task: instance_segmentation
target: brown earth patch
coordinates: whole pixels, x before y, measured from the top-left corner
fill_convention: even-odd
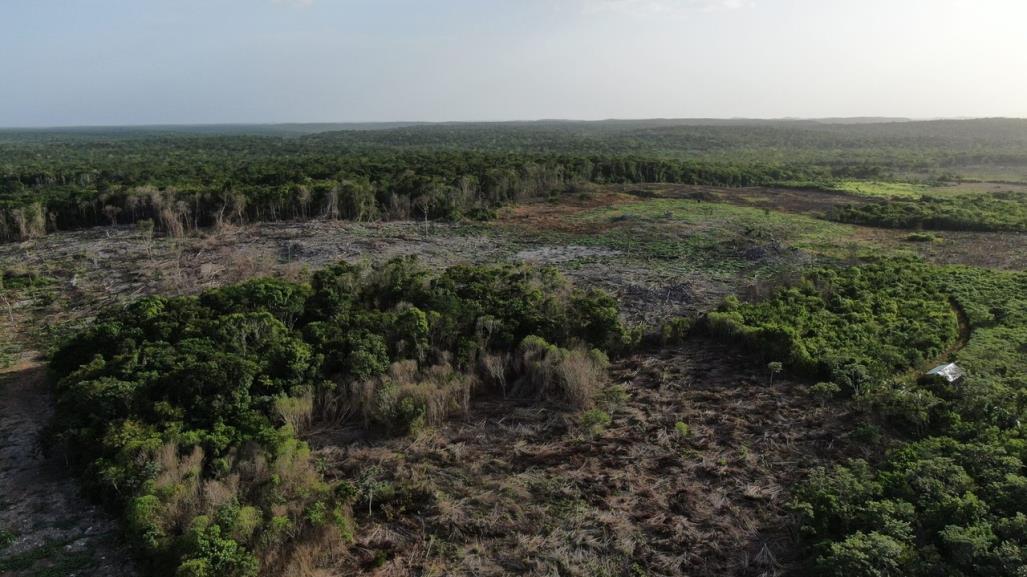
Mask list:
[[[44,368],[29,352],[12,367],[0,373],[0,488],[0,530],[8,532],[10,543],[0,543],[0,573],[7,577],[50,575],[86,575],[98,577],[129,577],[136,574],[126,547],[121,541],[114,521],[82,496],[77,481],[68,474],[59,456],[48,457],[42,452],[41,432],[48,423],[53,410]]]
[[[539,231],[549,231],[580,234],[586,234],[600,231],[606,226],[602,223],[583,222],[573,216],[591,209],[638,201],[632,195],[619,192],[602,191],[580,195],[567,195],[560,198],[559,202],[536,201],[505,208],[499,212],[498,224],[518,227],[526,230]]]
[[[795,544],[785,506],[792,488],[809,468],[853,451],[845,439],[854,419],[840,406],[822,407],[809,399],[802,385],[783,379],[768,385],[766,371],[748,363],[738,352],[708,342],[693,342],[677,348],[633,356],[614,364],[612,376],[625,390],[627,398],[610,410],[613,420],[602,432],[590,433],[576,417],[554,406],[493,398],[474,403],[469,413],[415,439],[357,439],[342,433],[324,432],[313,440],[329,471],[376,489],[378,498],[363,492],[355,507],[358,524],[356,543],[338,569],[342,575],[619,575],[716,576],[785,574],[793,565]]]

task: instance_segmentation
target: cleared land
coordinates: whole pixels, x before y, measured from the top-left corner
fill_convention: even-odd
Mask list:
[[[603,402],[613,420],[595,424],[550,405],[493,398],[477,399],[467,413],[415,438],[368,438],[353,430],[322,428],[309,435],[328,475],[379,485],[381,497],[353,507],[360,530],[354,547],[334,562],[348,574],[411,575],[624,575],[759,575],[783,573],[794,567],[795,541],[784,506],[793,487],[811,467],[850,456],[875,457],[850,440],[854,418],[842,402],[813,402],[804,383],[780,377],[770,384],[765,366],[754,365],[737,351],[699,339],[684,345],[630,356],[615,363],[610,373],[617,392]],[[556,203],[538,202],[501,210],[496,221],[470,224],[403,222],[364,224],[335,221],[286,222],[227,227],[184,238],[152,238],[131,227],[86,229],[0,246],[0,261],[6,271],[31,271],[40,281],[12,291],[3,323],[8,353],[21,359],[2,384],[5,494],[0,507],[0,527],[12,535],[0,566],[13,575],[38,575],[55,566],[97,575],[125,575],[124,553],[103,513],[83,505],[72,482],[61,476],[59,462],[38,458],[33,447],[49,413],[34,350],[107,305],[151,294],[187,294],[257,276],[306,277],[309,271],[340,260],[379,260],[414,254],[431,266],[518,261],[555,265],[582,286],[603,287],[619,296],[630,322],[652,324],[670,316],[706,313],[731,293],[758,298],[813,264],[846,262],[866,254],[919,255],[932,262],[1021,269],[1027,266],[1027,234],[943,232],[939,242],[911,242],[909,232],[843,225],[819,218],[834,206],[865,200],[836,192],[767,188],[728,188],[658,185],[605,189]]]

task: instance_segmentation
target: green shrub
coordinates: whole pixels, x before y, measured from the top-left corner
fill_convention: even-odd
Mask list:
[[[185,297],[148,297],[104,313],[58,348],[50,361],[57,380],[57,408],[53,428],[91,489],[122,511],[135,543],[149,556],[154,575],[251,575],[261,566],[277,568],[302,541],[333,533],[344,542],[355,537],[348,509],[356,495],[344,481],[327,482],[316,467],[309,447],[297,438],[316,419],[358,420],[394,435],[414,434],[468,408],[484,359],[501,359],[492,376],[516,373],[500,352],[521,344],[525,391],[581,408],[590,407],[604,386],[608,358],[597,346],[616,348],[629,344],[631,334],[619,320],[616,300],[598,291],[575,291],[557,271],[520,266],[455,267],[433,275],[408,257],[370,268],[342,263],[314,273],[311,285],[263,279]]]
[[[811,386],[809,390],[810,395],[824,404],[838,395],[841,391],[841,387],[835,383],[831,382],[820,382]]]
[[[685,422],[677,421],[674,427],[676,432],[679,437],[684,438],[689,438],[691,435],[691,429]]]
[[[660,343],[664,345],[671,345],[683,343],[692,329],[694,324],[694,319],[686,317],[677,317],[664,322],[660,327]]]
[[[581,419],[582,427],[591,435],[597,435],[602,433],[612,422],[611,416],[606,412],[600,409],[591,409],[583,413]]]
[[[828,552],[816,560],[819,574],[835,577],[904,577],[910,574],[913,555],[908,545],[885,535],[874,532],[869,533],[857,532],[843,541],[831,544]]]

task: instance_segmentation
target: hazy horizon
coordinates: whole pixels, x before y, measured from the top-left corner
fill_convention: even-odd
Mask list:
[[[104,124],[35,125],[31,126],[0,125],[0,130],[62,130],[118,128],[169,128],[212,127],[315,126],[319,125],[332,126],[394,126],[399,127],[425,125],[470,124],[592,123],[615,122],[694,122],[698,123],[765,122],[815,122],[843,124],[948,121],[959,120],[1027,120],[1027,117],[980,117],[958,116],[925,118],[858,116],[843,117],[738,117],[724,118],[702,117],[674,118],[625,117],[588,119],[580,118],[540,118],[425,121],[417,120],[373,120],[367,121],[331,120],[257,122],[203,122]]]
[[[0,75],[6,82],[0,97],[0,126],[9,128],[62,127],[414,122],[497,122],[547,120],[666,119],[738,119],[771,120],[877,117],[913,119],[1027,117],[1027,37],[1018,28],[1027,18],[1027,4],[1011,0],[535,0],[441,0],[431,3],[408,0],[67,0],[11,0],[0,7],[0,18],[10,25],[0,40]]]

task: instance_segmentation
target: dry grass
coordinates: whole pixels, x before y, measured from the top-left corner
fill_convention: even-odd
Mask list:
[[[314,402],[313,395],[309,392],[299,397],[281,397],[275,400],[275,408],[279,415],[286,424],[290,426],[297,435],[302,435],[308,431],[313,421]]]
[[[464,413],[468,410],[472,391],[477,383],[475,377],[455,371],[449,363],[432,366],[422,371],[414,359],[393,363],[386,374],[376,378],[344,384],[339,394],[323,403],[321,414],[322,420],[340,423],[358,421],[367,429],[382,428],[397,433],[416,433],[426,426],[437,426],[450,417]]]
[[[355,479],[372,467],[380,471],[376,479],[388,488],[371,506],[357,507],[357,542],[337,563],[344,574],[377,564],[376,575],[623,575],[712,576],[775,575],[788,571],[793,549],[785,507],[791,487],[807,467],[839,456],[849,418],[835,407],[822,408],[784,378],[768,388],[762,367],[748,367],[742,357],[720,347],[692,344],[659,356],[638,356],[615,364],[611,374],[630,393],[605,432],[590,438],[581,434],[573,418],[557,406],[531,401],[480,398],[463,419],[451,419],[416,439],[371,439],[336,445],[328,434],[318,439],[321,454],[337,475]],[[683,436],[674,426],[677,421],[689,423],[689,433]]]
[[[577,347],[568,350],[551,345],[536,337],[528,337],[520,345],[514,369],[521,375],[512,392],[518,396],[564,402],[577,409],[587,409],[591,407],[600,389],[606,382],[607,359],[601,352]]]
[[[555,373],[560,385],[562,394],[573,407],[580,409],[589,409],[593,404],[600,389],[607,381],[606,371],[609,363],[605,356],[599,351],[575,348],[566,352],[556,367]]]

